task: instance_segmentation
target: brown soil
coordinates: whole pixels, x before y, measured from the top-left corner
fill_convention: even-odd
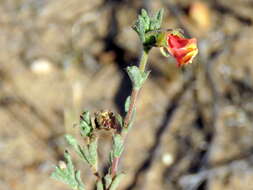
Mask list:
[[[120,169],[127,174],[120,189],[129,190],[200,190],[204,189],[215,190],[253,190],[253,127],[253,31],[253,3],[248,0],[212,0],[199,2],[187,0],[171,1],[159,0],[155,1],[115,0],[2,0],[0,4],[0,109],[0,190],[68,190],[66,186],[49,178],[55,164],[62,158],[66,144],[63,137],[65,133],[79,134],[73,124],[78,122],[79,113],[84,109],[95,111],[105,108],[123,113],[123,103],[132,88],[123,68],[137,63],[140,47],[137,36],[131,27],[141,6],[151,10],[165,9],[164,28],[183,28],[188,36],[198,37],[200,52],[194,63],[182,70],[175,67],[174,59],[162,57],[158,50],[152,50],[149,61],[151,76],[142,90],[135,124],[128,137],[126,148],[121,160]],[[88,189],[94,189],[94,179],[89,168],[81,163],[74,156],[76,165],[82,170],[82,176]],[[100,168],[106,167],[109,136],[104,135],[101,144],[100,156],[103,161]]]

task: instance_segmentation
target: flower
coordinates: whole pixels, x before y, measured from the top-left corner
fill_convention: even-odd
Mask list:
[[[188,39],[183,37],[182,35],[174,33],[168,33],[166,37],[166,43],[167,41],[166,48],[171,55],[177,60],[177,66],[180,67],[188,64],[191,63],[195,56],[197,55],[198,51],[197,44],[197,40],[194,38]]]
[[[170,29],[168,30],[163,30],[157,31],[158,35],[157,34],[156,42],[155,46],[161,48],[161,52],[164,56],[168,57],[170,55],[174,57],[177,61],[177,66],[180,67],[188,64],[191,63],[195,56],[197,55],[198,51],[197,44],[197,40],[194,38],[189,39],[185,38],[182,34],[182,30],[178,29]]]

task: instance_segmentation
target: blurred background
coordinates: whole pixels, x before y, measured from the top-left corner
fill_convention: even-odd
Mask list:
[[[66,132],[78,136],[78,130],[75,126],[83,109],[97,111],[103,109],[109,109],[123,114],[123,102],[130,92],[131,85],[124,69],[127,65],[137,64],[141,48],[137,35],[131,28],[141,8],[146,8],[151,14],[163,7],[165,12],[163,28],[183,28],[187,37],[197,37],[200,51],[194,63],[183,69],[176,68],[175,60],[163,57],[157,49],[150,51],[149,68],[152,72],[141,93],[135,125],[128,137],[126,148],[121,160],[120,167],[127,175],[120,189],[133,190],[253,190],[253,128],[252,124],[253,102],[253,1],[249,0],[118,0],[0,0],[0,169],[0,190],[69,190],[66,186],[49,178],[55,164],[62,158],[66,145],[63,136]],[[74,156],[75,163],[82,171],[82,176],[88,189],[94,189],[94,178],[89,169]],[[106,168],[110,135],[103,135],[100,142],[102,147],[99,153],[102,160],[100,168]]]

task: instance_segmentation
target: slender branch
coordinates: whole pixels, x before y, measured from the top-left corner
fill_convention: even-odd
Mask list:
[[[124,119],[123,126],[124,128],[128,129],[130,123],[132,118],[133,118],[133,114],[135,109],[136,109],[136,104],[138,96],[140,92],[140,89],[137,89],[133,87],[130,97],[130,105],[127,113]],[[143,50],[143,52],[140,61],[139,65],[139,69],[144,72],[145,70],[148,58],[148,54],[149,50]],[[111,176],[113,177],[116,175],[118,167],[119,159],[121,158],[117,157],[113,159],[112,163],[111,172]],[[128,131],[129,130],[123,130],[123,133],[121,134],[124,141],[125,141]]]

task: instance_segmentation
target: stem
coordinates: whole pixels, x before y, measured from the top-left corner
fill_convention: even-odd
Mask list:
[[[129,109],[124,119],[123,123],[123,127],[126,129],[128,129],[129,123],[130,125],[131,120],[133,117],[133,113],[136,107],[137,98],[138,98],[140,91],[140,89],[133,88],[130,97],[130,104]],[[145,70],[148,58],[148,54],[149,50],[143,50],[139,65],[139,69],[144,72]],[[111,176],[113,177],[116,175],[118,167],[119,159],[121,158],[117,157],[113,159],[111,169]],[[123,133],[121,134],[123,139],[123,141],[125,141],[128,131],[129,130],[123,130]]]
[[[130,104],[129,109],[124,119],[124,127],[127,128],[128,128],[128,126],[130,122],[133,115],[133,112],[136,106],[136,102],[139,94],[140,93],[140,89],[137,89],[133,88],[131,93],[130,100]],[[143,50],[142,56],[140,61],[139,68],[140,70],[144,72],[145,70],[145,68],[147,63],[148,57],[148,50]]]
[[[140,62],[139,66],[140,70],[144,72],[145,70],[145,69],[147,62],[148,58],[148,54],[149,50],[143,50],[142,56]]]

